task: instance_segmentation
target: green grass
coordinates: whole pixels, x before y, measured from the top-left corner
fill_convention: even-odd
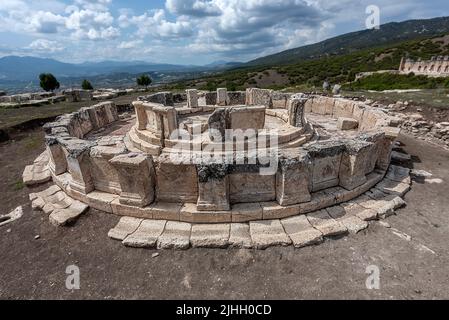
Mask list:
[[[14,191],[18,191],[24,189],[25,185],[22,180],[19,180],[15,182],[13,186]]]
[[[381,74],[375,74],[358,80],[352,83],[345,85],[344,88],[348,90],[373,90],[378,91],[404,89],[426,89],[449,88],[449,78],[432,78],[424,76],[415,76],[414,74],[404,75],[383,73]]]

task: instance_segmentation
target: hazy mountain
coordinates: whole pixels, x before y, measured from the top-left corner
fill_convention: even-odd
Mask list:
[[[350,33],[339,36],[314,44],[292,49],[250,61],[244,66],[293,64],[305,60],[316,59],[327,56],[346,54],[360,50],[378,46],[394,44],[402,41],[418,39],[443,34],[449,32],[449,17],[441,17],[432,19],[420,20],[410,20],[402,22],[395,22],[382,25],[379,30],[364,30]]]
[[[0,79],[11,81],[19,81],[36,80],[39,74],[45,72],[53,73],[58,78],[81,77],[89,77],[107,74],[126,73],[133,74],[147,72],[180,72],[184,71],[189,72],[195,70],[202,69],[202,67],[151,63],[139,61],[131,61],[129,62],[115,61],[90,62],[78,64],[63,63],[56,60],[32,57],[7,56],[0,59]]]

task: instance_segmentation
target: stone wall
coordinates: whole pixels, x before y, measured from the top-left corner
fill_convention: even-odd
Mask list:
[[[417,75],[424,75],[436,77],[444,77],[449,76],[449,56],[439,56],[437,57],[432,57],[431,60],[420,60],[415,61],[411,59],[407,59],[403,58],[400,65],[399,72],[402,74],[406,74],[413,73]]]

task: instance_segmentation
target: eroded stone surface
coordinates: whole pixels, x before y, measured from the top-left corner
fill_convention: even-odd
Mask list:
[[[282,225],[279,220],[268,220],[266,221],[262,221],[250,222],[250,233],[253,244],[255,248],[260,249],[265,249],[272,246],[286,246],[291,244],[291,240],[287,235]]]
[[[33,164],[25,167],[22,177],[25,185],[30,186],[41,184],[47,182],[51,180],[51,175],[50,171],[48,167],[49,161],[49,156],[47,151],[45,151],[35,160]]]
[[[245,248],[247,249],[252,248],[252,242],[250,234],[250,228],[248,223],[232,223],[230,229],[229,245],[233,248]]]
[[[341,223],[337,221],[330,216],[326,210],[322,210],[307,214],[307,218],[311,225],[322,233],[325,237],[332,236],[338,236],[347,233],[347,228]]]
[[[303,215],[294,217],[281,220],[281,222],[286,232],[292,241],[294,246],[298,248],[304,247],[310,245],[317,244],[323,241],[323,234],[312,226],[305,215]]]
[[[190,241],[193,247],[216,248],[223,248],[227,247],[229,243],[230,231],[230,224],[199,224],[192,227]]]
[[[122,217],[117,225],[112,229],[108,232],[108,236],[113,239],[116,240],[122,241],[127,237],[136,231],[138,227],[139,227],[143,220],[144,219],[140,219],[129,217]]]
[[[32,208],[36,210],[42,210],[44,213],[49,215],[49,219],[52,224],[56,226],[63,226],[71,223],[77,219],[81,215],[86,212],[89,207],[85,204],[70,197],[57,186],[55,185],[39,193],[30,194],[30,199],[32,202]]]
[[[167,221],[163,220],[143,220],[139,226],[136,231],[129,235],[123,240],[123,244],[126,246],[140,248],[156,248],[157,240],[164,230]]]
[[[158,239],[157,244],[158,249],[188,249],[190,245],[191,224],[187,223],[177,222],[168,221],[162,234]]]

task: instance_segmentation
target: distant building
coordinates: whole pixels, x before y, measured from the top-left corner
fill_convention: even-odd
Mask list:
[[[437,57],[432,57],[431,60],[424,60],[418,59],[417,61],[407,58],[402,58],[399,70],[400,74],[406,74],[413,73],[417,75],[424,75],[432,77],[442,77],[449,76],[449,56],[439,56]]]

